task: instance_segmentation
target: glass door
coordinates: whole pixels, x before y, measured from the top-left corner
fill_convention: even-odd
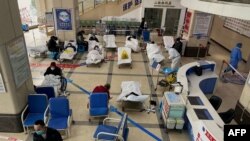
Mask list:
[[[176,35],[178,31],[179,20],[181,11],[181,9],[167,9],[166,13],[165,24],[165,35],[172,36],[176,36]]]
[[[145,20],[147,23],[147,27],[150,28],[160,28],[161,26],[162,13],[163,9],[153,8],[145,8],[145,12],[144,16]]]

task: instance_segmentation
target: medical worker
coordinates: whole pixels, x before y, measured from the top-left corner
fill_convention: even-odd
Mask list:
[[[181,56],[179,52],[174,48],[172,48],[174,47],[170,48],[168,52],[169,54],[169,59],[172,60],[171,67],[171,69],[176,69],[180,66]]]
[[[238,43],[237,42],[236,47],[233,48],[231,52],[230,59],[230,65],[232,65],[236,70],[238,67],[239,60],[240,62],[242,59],[242,55],[241,51],[242,43]],[[235,69],[234,71],[229,65],[226,70],[224,72],[232,71],[233,75],[235,73]]]

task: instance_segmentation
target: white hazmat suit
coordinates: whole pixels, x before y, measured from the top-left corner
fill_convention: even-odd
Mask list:
[[[177,50],[173,48],[169,48],[168,52],[169,54],[169,59],[172,60],[171,67],[171,69],[176,69],[180,66],[181,56]]]

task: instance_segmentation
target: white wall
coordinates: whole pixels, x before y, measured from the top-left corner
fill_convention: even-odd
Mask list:
[[[136,9],[121,16],[118,18],[127,19],[135,19],[136,21],[140,21],[142,16],[141,13],[142,15],[142,7],[140,7]]]
[[[236,4],[230,3],[231,4],[222,3],[206,2],[198,0],[181,0],[181,4],[186,7],[192,9],[199,11],[205,12],[208,13],[212,13],[212,14],[224,16],[229,17],[234,17],[240,19],[250,20],[250,10],[249,6],[244,5],[240,4]]]
[[[248,112],[250,112],[250,84],[248,84],[248,82],[247,82],[244,87],[243,92],[242,90],[242,94],[239,101],[240,101],[241,104],[245,107]],[[250,77],[250,73],[249,73],[247,81],[248,80],[249,81]]]

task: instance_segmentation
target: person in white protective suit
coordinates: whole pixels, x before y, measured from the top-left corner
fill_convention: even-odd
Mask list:
[[[180,65],[181,60],[181,56],[178,51],[174,48],[170,48],[168,52],[169,54],[169,58],[172,62],[171,65],[171,69],[177,69]]]
[[[139,52],[140,49],[138,44],[138,40],[131,36],[129,36],[126,41],[125,46],[126,47],[130,48],[135,52]]]

